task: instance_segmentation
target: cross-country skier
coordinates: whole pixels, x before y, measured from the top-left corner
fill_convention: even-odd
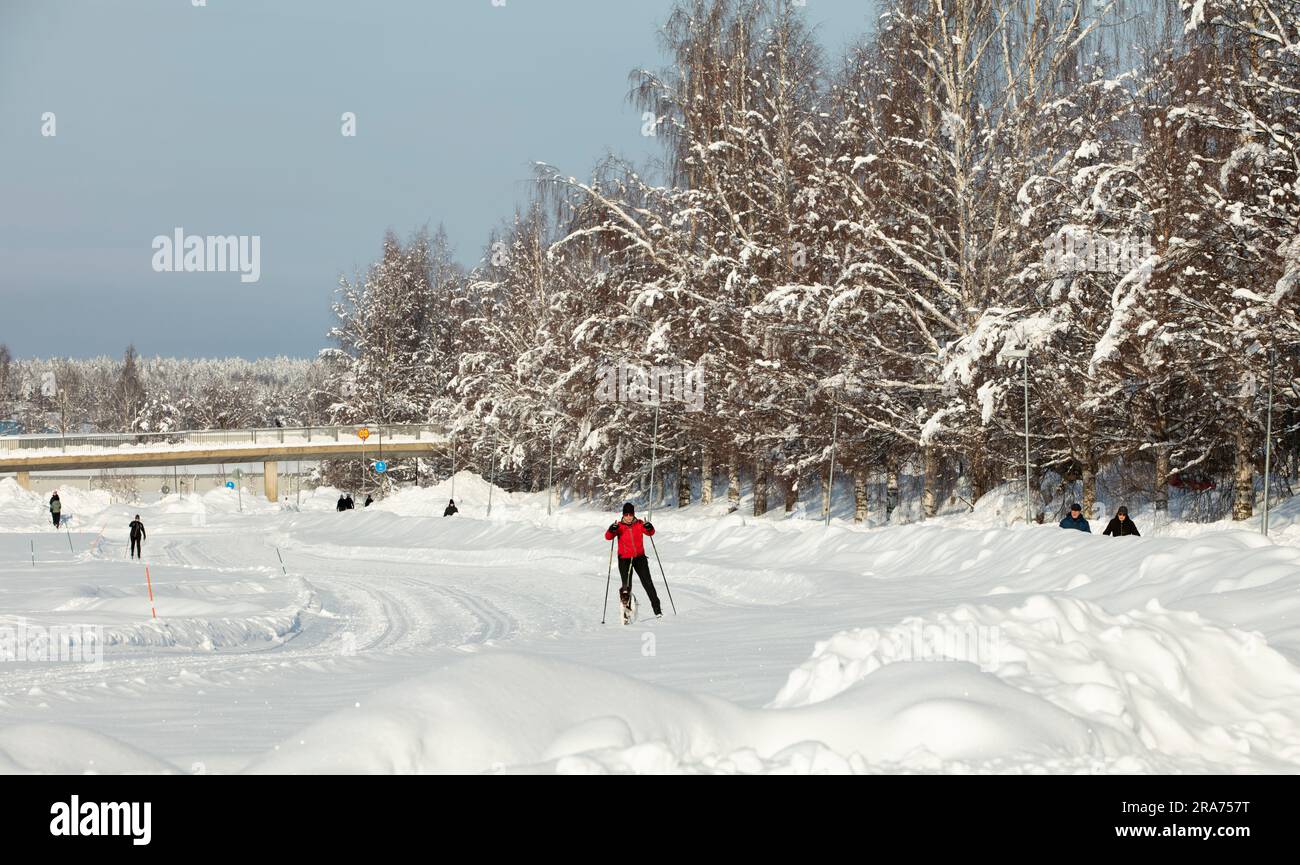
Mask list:
[[[1075,529],[1086,533],[1090,533],[1090,526],[1088,520],[1083,517],[1081,506],[1077,502],[1070,505],[1070,514],[1061,520],[1059,527],[1067,529]]]
[[[446,517],[456,514],[458,510],[453,499],[449,499],[449,505],[445,508],[443,516]]]
[[[49,509],[52,517],[53,525],[56,529],[60,527],[61,515],[61,501],[57,492],[58,491],[54,491],[49,502]]]
[[[1129,535],[1140,536],[1138,529],[1130,518],[1126,506],[1120,506],[1115,515],[1109,522],[1103,534],[1116,537]]]
[[[136,558],[142,558],[142,542],[146,536],[144,527],[140,519],[140,515],[136,514],[134,520],[129,524],[130,534],[131,557]]]
[[[345,495],[341,493],[336,506],[336,511],[341,512],[347,510],[347,500]]]
[[[655,535],[653,524],[636,519],[634,505],[629,502],[624,504],[621,519],[610,525],[605,534],[606,541],[618,540],[618,558],[621,581],[620,598],[621,602],[630,595],[632,571],[636,570],[656,617],[662,617],[660,602],[653,584],[644,547],[643,537]]]

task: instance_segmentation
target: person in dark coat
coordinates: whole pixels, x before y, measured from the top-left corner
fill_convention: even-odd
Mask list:
[[[1090,533],[1090,526],[1088,521],[1082,514],[1081,504],[1073,503],[1070,507],[1070,514],[1060,521],[1059,526],[1065,529],[1075,529],[1086,533]]]
[[[455,514],[459,511],[455,504],[454,499],[450,499],[447,507],[445,508],[443,516],[447,517]]]
[[[146,532],[138,514],[129,525],[130,535],[131,557],[136,558],[142,558],[142,542],[146,536]]]
[[[53,525],[56,529],[60,527],[61,517],[61,501],[57,492],[58,491],[54,491],[49,502],[49,509],[52,517]]]
[[[355,509],[355,503],[351,494],[348,494],[346,498],[346,507],[348,510]]]
[[[336,510],[341,513],[347,509],[347,502],[345,494],[341,494],[336,505]]]
[[[364,503],[364,507],[369,507],[373,502],[372,496],[368,494]]]
[[[650,523],[636,519],[634,505],[629,502],[624,504],[621,519],[611,524],[606,530],[605,539],[612,542],[617,538],[618,552],[618,565],[622,583],[620,594],[620,600],[631,591],[633,570],[639,576],[641,584],[649,599],[655,616],[662,617],[660,601],[652,581],[644,546],[643,537],[655,535],[655,527]]]
[[[1116,511],[1116,516],[1111,519],[1103,533],[1105,535],[1119,537],[1127,535],[1140,536],[1138,529],[1129,517],[1126,507],[1122,506]]]

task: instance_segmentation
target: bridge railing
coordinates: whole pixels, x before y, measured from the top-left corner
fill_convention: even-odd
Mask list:
[[[55,434],[0,436],[0,455],[19,456],[38,450],[61,450],[136,447],[164,449],[170,446],[252,446],[270,444],[304,444],[316,442],[360,442],[359,431],[368,430],[367,447],[391,439],[437,440],[445,432],[438,426],[427,424],[352,424],[343,425],[176,431],[162,432],[73,434],[67,435]]]

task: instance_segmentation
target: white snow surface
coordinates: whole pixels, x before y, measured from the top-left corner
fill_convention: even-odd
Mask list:
[[[719,514],[719,506],[656,510],[656,542],[678,612],[675,616],[651,553],[664,613],[623,627],[614,601],[600,624],[610,549],[602,534],[612,514],[570,503],[547,515],[545,494],[510,494],[463,472],[453,480],[460,515],[441,517],[453,484],[403,491],[356,511],[335,513],[336,490],[320,489],[292,509],[226,490],[143,505],[115,505],[102,493],[63,493],[73,529],[54,532],[41,497],[0,480],[0,772],[231,772],[884,773],[1296,772],[1300,763],[1300,508],[1288,502],[1273,511],[1271,540],[1248,524],[1152,524],[1135,510],[1144,537],[1115,539],[1045,526],[1005,526],[1001,503],[912,525],[863,528],[850,523]],[[96,633],[98,661],[18,658],[4,634],[56,633]],[[148,530],[144,563],[127,559],[126,525],[139,512]]]

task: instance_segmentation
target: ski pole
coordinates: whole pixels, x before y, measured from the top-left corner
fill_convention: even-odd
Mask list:
[[[661,577],[663,581],[670,600],[670,604],[675,616],[677,613],[674,601],[671,594],[671,590],[666,578],[660,557],[657,552],[657,546],[655,543],[653,535],[647,535],[651,538],[652,546],[656,556],[656,560],[659,565],[661,572]]]
[[[614,550],[614,546],[617,539],[612,539],[609,566],[607,570],[607,583],[604,604],[602,610],[602,625],[606,623],[607,610],[609,589],[612,576],[612,566]]]

